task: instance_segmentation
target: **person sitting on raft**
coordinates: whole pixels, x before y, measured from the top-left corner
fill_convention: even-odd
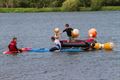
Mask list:
[[[49,50],[49,51],[53,52],[54,51],[59,50],[57,51],[61,50],[61,44],[59,40],[60,39],[54,38],[56,37],[51,37],[51,39],[54,43],[56,45]]]
[[[14,52],[12,53],[17,53],[22,52],[22,50],[17,48],[17,38],[15,36],[9,44],[8,47],[9,51]]]
[[[69,37],[69,41],[73,40],[72,39],[72,34],[73,28],[71,28],[70,29],[69,24],[65,24],[65,30],[64,28],[63,32],[66,32],[68,37]]]

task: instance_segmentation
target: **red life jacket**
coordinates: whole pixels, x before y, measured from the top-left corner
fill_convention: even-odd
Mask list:
[[[96,41],[92,38],[88,38],[90,39],[85,40],[86,42],[91,43],[95,42]]]
[[[9,50],[10,51],[17,52],[18,50],[16,46],[17,45],[16,41],[12,40],[8,46]]]

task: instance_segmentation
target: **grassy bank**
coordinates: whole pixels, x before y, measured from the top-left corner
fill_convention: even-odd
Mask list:
[[[106,11],[120,11],[120,6],[104,6],[104,8],[103,6],[101,10]]]
[[[120,11],[120,6],[103,6],[101,10],[98,11]],[[91,8],[90,7],[86,8],[85,7],[81,7],[80,10],[81,11],[91,11]]]
[[[0,8],[0,12],[3,13],[11,13],[11,12],[15,13],[19,13],[22,12],[20,13],[29,12],[66,12],[62,10],[64,9],[60,8]],[[101,11],[120,11],[120,6],[106,6],[102,7],[103,8],[99,11],[103,10]],[[91,11],[91,8],[90,7],[86,8],[85,7],[81,7],[80,10],[81,11]]]
[[[12,12],[16,13],[23,12],[21,13],[26,12],[59,12],[63,10],[60,8],[0,8],[0,12],[3,13],[8,13]]]

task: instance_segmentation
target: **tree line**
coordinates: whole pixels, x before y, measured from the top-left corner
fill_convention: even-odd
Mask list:
[[[90,7],[94,10],[95,8],[96,10],[101,8],[103,6],[120,6],[120,0],[0,0],[0,7],[3,8],[40,8],[53,7],[51,8],[58,7],[62,7],[67,10],[78,10],[78,8],[83,7]]]

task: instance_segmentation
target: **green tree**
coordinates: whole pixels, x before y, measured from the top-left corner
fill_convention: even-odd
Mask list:
[[[63,2],[66,0],[51,0],[50,3],[50,7],[61,7]]]
[[[55,1],[50,2],[50,7],[61,7],[62,5],[62,1],[58,0],[53,0]]]
[[[1,0],[0,2],[2,6],[3,7],[4,7],[8,8],[9,6],[9,0]]]
[[[82,6],[85,7],[90,7],[90,1],[92,0],[80,0]]]
[[[63,4],[62,6],[63,10],[68,11],[78,11],[79,9],[80,4],[80,0],[66,0]]]
[[[19,4],[20,0],[13,0],[13,7],[19,7]]]
[[[91,0],[91,10],[99,10],[103,7],[102,6],[104,0]]]
[[[104,0],[104,5],[107,6],[120,6],[120,0]]]
[[[22,7],[27,8],[25,7],[30,7],[29,2],[28,0],[19,0],[19,4],[18,7]]]
[[[59,1],[54,1],[50,3],[50,7],[58,7],[59,5]]]

